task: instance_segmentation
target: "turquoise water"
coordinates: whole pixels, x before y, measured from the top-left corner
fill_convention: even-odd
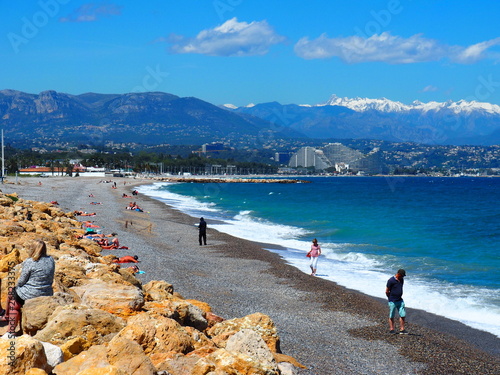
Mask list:
[[[491,332],[500,337],[500,240],[500,178],[482,178],[318,177],[307,179],[313,183],[285,184],[193,184],[158,184],[142,187],[141,191],[195,217],[203,216],[223,223],[210,225],[221,231],[246,239],[283,246],[284,250],[275,250],[289,263],[306,272],[310,272],[305,254],[312,238],[317,238],[322,246],[324,255],[320,259],[318,269],[319,276],[374,296],[384,297],[385,282],[397,269],[403,267],[407,272],[404,297],[408,306],[422,309],[458,320],[477,328]]]

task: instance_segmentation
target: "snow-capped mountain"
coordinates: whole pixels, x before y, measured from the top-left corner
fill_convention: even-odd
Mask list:
[[[389,100],[384,98],[378,99],[358,98],[360,97],[352,98],[346,98],[348,97],[341,98],[333,94],[327,102],[323,104],[319,104],[318,106],[326,105],[339,106],[345,107],[353,110],[357,112],[364,112],[370,110],[374,110],[384,112],[396,112],[407,111],[411,109],[411,106],[406,105],[402,103]]]
[[[372,110],[389,113],[396,112],[405,112],[416,111],[427,112],[432,111],[437,112],[441,110],[449,110],[456,114],[467,113],[471,113],[477,111],[500,115],[500,106],[494,104],[483,102],[461,100],[457,102],[450,101],[444,102],[437,102],[433,101],[426,103],[415,101],[409,105],[396,101],[392,101],[386,98],[376,99],[362,98],[358,97],[354,98],[340,97],[334,94],[330,98],[327,102],[316,106],[332,105],[345,107],[353,110],[357,112],[363,112]]]
[[[423,102],[417,101],[407,104],[383,98],[379,99],[359,98],[343,98],[333,95],[325,103],[313,105],[298,105],[292,104],[284,105],[274,102],[236,108],[234,111],[251,115],[273,122],[281,127],[289,128],[300,132],[312,138],[354,138],[375,139],[391,141],[410,141],[420,143],[465,145],[463,144],[490,145],[500,144],[500,106],[494,104],[474,101]]]

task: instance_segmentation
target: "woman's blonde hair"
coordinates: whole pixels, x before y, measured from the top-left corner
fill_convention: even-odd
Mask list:
[[[34,261],[38,261],[42,256],[46,256],[47,254],[47,250],[46,243],[42,240],[35,240],[31,245],[31,257]]]

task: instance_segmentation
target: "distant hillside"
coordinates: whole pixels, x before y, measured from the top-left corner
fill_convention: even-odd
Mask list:
[[[51,91],[45,91],[39,94],[30,94],[12,90],[1,90],[0,95],[0,117],[6,139],[29,144],[34,141],[43,142],[74,142],[90,144],[98,144],[109,141],[120,143],[134,142],[148,145],[163,144],[199,144],[217,141],[258,142],[263,135],[279,138],[304,137],[298,132],[287,130],[276,130],[274,125],[257,117],[233,113],[193,97],[182,98],[171,94],[156,92],[121,94],[103,94],[89,93],[78,95],[73,95]]]
[[[318,139],[333,138],[371,139],[398,142],[414,142],[426,144],[485,145],[500,144],[500,106],[487,103],[461,101],[441,103],[435,102],[426,103],[416,102],[409,105],[384,99],[348,98],[340,98],[334,95],[326,103],[318,105],[282,105],[276,102],[266,103],[237,108],[228,104],[224,107],[231,111],[256,116],[275,123],[281,128],[285,127],[302,133],[309,137]]]

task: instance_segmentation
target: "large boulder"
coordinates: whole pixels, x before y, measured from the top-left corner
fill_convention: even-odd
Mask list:
[[[203,331],[208,328],[208,323],[205,317],[205,313],[198,307],[186,301],[177,301],[173,303],[174,309],[177,313],[176,321],[177,319],[181,325],[191,326],[201,331]]]
[[[152,375],[156,374],[156,370],[151,361],[144,353],[140,345],[133,341],[122,337],[115,337],[107,346],[101,345],[92,346],[88,351],[83,352],[69,360],[55,367],[53,373],[57,375],[108,374],[147,375]],[[96,371],[101,368],[104,372]]]
[[[75,302],[75,299],[72,295],[63,293],[56,293],[52,296],[43,296],[27,300],[23,306],[22,323],[23,331],[32,336],[36,334],[36,332],[44,328],[49,319],[49,318],[57,307],[67,305]]]
[[[149,313],[142,313],[129,319],[126,327],[121,330],[116,336],[116,338],[126,338],[137,342],[143,349],[147,355],[166,352],[187,353],[193,350],[195,344],[192,337],[179,323],[172,319],[161,316],[154,316]]]
[[[24,375],[30,368],[39,368],[49,373],[52,369],[48,364],[44,348],[41,342],[27,335],[14,338],[9,338],[7,333],[0,340],[0,352],[4,354],[0,356],[0,374],[19,375]]]
[[[210,373],[217,374],[259,375],[279,375],[279,371],[275,365],[271,366],[245,354],[234,352],[230,352],[225,349],[220,349],[200,359],[195,365],[189,374],[196,375],[202,375]]]
[[[221,322],[208,329],[207,333],[219,347],[225,347],[228,339],[233,335],[243,329],[249,329],[253,330],[259,334],[272,352],[280,352],[279,343],[279,338],[276,326],[269,316],[261,313],[256,313],[240,318],[232,319]]]
[[[105,311],[78,305],[59,306],[50,317],[48,322],[44,328],[38,332],[34,337],[39,340],[52,343],[56,345],[60,345],[70,340],[80,336],[87,342],[94,344],[100,344],[109,341],[113,335],[125,327],[126,322],[121,318]]]
[[[96,280],[82,287],[72,288],[81,298],[82,304],[95,308],[104,310],[116,315],[124,316],[128,316],[141,310],[144,304],[144,295],[141,289],[130,285],[115,284],[111,284]]]
[[[226,344],[226,350],[230,352],[234,352],[247,355],[255,359],[264,366],[276,370],[277,366],[271,351],[259,334],[253,330],[249,329],[243,329],[236,333],[229,338]]]
[[[52,368],[63,362],[64,358],[62,350],[57,346],[46,342],[41,342],[44,348],[44,350],[47,360],[47,364]]]
[[[60,257],[56,263],[55,275],[55,279],[63,285],[68,288],[83,285],[88,283],[89,279],[86,274],[83,264],[76,259],[69,259],[64,257]]]
[[[165,281],[152,280],[143,286],[143,289],[146,295],[146,301],[162,301],[169,298],[173,295],[174,291],[173,286]]]

